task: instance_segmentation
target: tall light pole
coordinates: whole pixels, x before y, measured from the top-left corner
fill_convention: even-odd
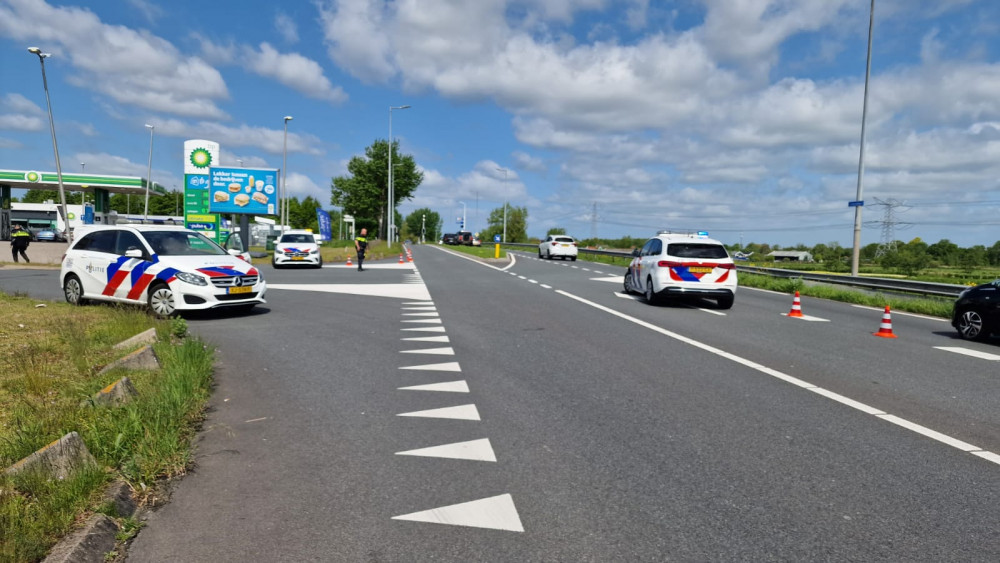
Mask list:
[[[464,202],[460,202],[463,206],[462,227],[462,231],[467,230],[466,223],[466,203]]]
[[[393,147],[392,128],[392,111],[395,109],[407,109],[411,107],[410,105],[403,105],[399,106],[389,106],[389,128],[388,151],[388,167],[387,198],[388,202],[387,227],[386,231],[387,245],[391,245],[394,220],[394,197],[392,179],[393,175],[392,158]]]
[[[62,175],[61,170],[61,163],[59,155],[53,117],[50,97],[48,89],[44,63],[44,59],[52,55],[48,53],[44,53],[37,47],[29,47],[28,51],[38,56],[40,61],[43,83],[43,87],[45,92],[52,140],[56,165],[62,216],[64,225],[63,234],[68,241],[70,234],[68,212]]]
[[[422,214],[421,240],[421,244],[424,244],[426,239],[426,214]]]
[[[870,16],[868,38],[866,69],[863,108],[858,175],[856,197],[854,202],[855,212],[851,276],[859,276],[860,243],[862,218],[862,204],[864,161],[866,133],[866,121],[868,105],[869,83],[870,78],[874,9],[875,0],[871,0],[870,7]]]
[[[153,141],[154,125],[146,124],[144,126],[150,130],[150,142],[148,162],[147,183],[146,181],[145,197],[144,214],[143,223],[147,223],[148,219],[149,192],[151,181],[151,163],[153,148]]]
[[[294,117],[285,115],[284,120],[283,162],[281,177],[282,181],[279,216],[279,222],[283,225],[287,225],[287,150],[287,124]]]
[[[496,168],[497,171],[502,171],[504,174],[504,190],[505,194],[504,201],[503,226],[503,231],[502,240],[505,244],[506,242],[507,207],[506,189],[507,177],[508,172],[506,168]]]
[[[86,192],[81,192],[81,204],[84,205],[86,204]],[[81,174],[85,174],[85,167],[86,163],[84,162],[80,162],[81,168]]]

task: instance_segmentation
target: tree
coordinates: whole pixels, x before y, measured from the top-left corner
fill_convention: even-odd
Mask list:
[[[43,203],[47,201],[51,201],[55,203],[60,203],[60,199],[58,190],[28,189],[19,201],[23,203]],[[82,192],[74,192],[65,190],[67,205],[76,205],[81,203]]]
[[[527,242],[528,238],[526,232],[528,211],[526,207],[519,207],[507,206],[506,219],[506,242]],[[486,240],[491,240],[495,234],[503,234],[504,230],[504,208],[500,207],[491,211],[487,221],[489,226],[481,232],[481,239]]]
[[[555,227],[551,228],[547,231],[546,236],[557,235],[563,235],[567,234],[565,228],[558,227]]]
[[[331,203],[342,208],[344,213],[355,216],[357,230],[363,227],[374,232],[376,228],[386,237],[385,228],[387,224],[385,215],[388,207],[388,164],[390,144],[387,140],[376,140],[373,144],[365,149],[365,156],[354,156],[347,165],[349,176],[333,177],[331,187]],[[393,193],[394,207],[401,201],[411,198],[416,189],[423,180],[423,174],[417,169],[412,155],[398,155],[398,142],[394,141],[391,145],[393,168]]]
[[[312,229],[313,232],[318,233],[319,229],[318,221],[316,211],[321,208],[321,204],[315,199],[308,195],[300,204],[298,198],[291,198],[288,202],[288,215],[290,227],[296,229]]]
[[[439,236],[441,225],[441,219],[439,214],[427,208],[422,208],[416,210],[407,216],[403,223],[403,235],[415,240],[420,240],[422,224],[425,228],[425,234],[426,240],[437,240]]]

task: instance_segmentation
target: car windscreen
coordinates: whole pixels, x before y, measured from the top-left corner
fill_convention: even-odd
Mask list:
[[[141,233],[156,254],[166,256],[192,256],[215,255],[228,255],[227,251],[208,238],[198,233],[190,231],[146,231]]]
[[[315,243],[315,239],[313,235],[301,234],[286,234],[281,237],[279,243]]]
[[[668,243],[667,255],[675,257],[682,258],[711,259],[723,259],[728,258],[728,254],[725,248],[721,245],[716,244],[694,243]]]

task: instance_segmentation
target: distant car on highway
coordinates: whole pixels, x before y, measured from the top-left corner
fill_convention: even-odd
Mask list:
[[[65,242],[65,237],[60,233],[52,229],[43,229],[34,233],[34,237],[36,241],[57,242]]]
[[[633,251],[633,257],[624,279],[624,291],[643,293],[648,303],[654,303],[665,297],[701,297],[715,300],[720,309],[730,309],[733,305],[738,283],[735,264],[722,243],[707,236],[664,232],[659,232],[657,236],[648,240],[642,248]]]
[[[954,304],[951,324],[958,332],[961,338],[968,340],[987,340],[993,332],[1000,330],[1000,279],[989,283],[980,285],[964,290],[959,296]]]
[[[453,233],[446,233],[442,235],[442,243],[446,245],[454,245],[458,244],[457,234]]]
[[[576,261],[578,254],[578,244],[572,237],[564,235],[551,235],[539,243],[538,252],[538,257],[544,259],[552,259],[556,257],[560,257],[564,260],[568,258],[573,261]]]

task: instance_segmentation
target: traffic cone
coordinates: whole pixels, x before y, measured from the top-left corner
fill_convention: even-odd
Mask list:
[[[800,296],[797,290],[794,295],[792,308],[791,309],[787,316],[790,317],[803,317],[802,313],[801,308]]]
[[[399,257],[399,264],[403,264],[404,263],[403,254],[400,254]]]
[[[893,335],[891,320],[890,307],[887,305],[884,310],[881,323],[880,323],[878,332],[872,334],[876,336],[886,338],[898,338],[894,333]]]
[[[348,256],[346,264],[346,266],[352,266],[352,262],[350,256]]]

